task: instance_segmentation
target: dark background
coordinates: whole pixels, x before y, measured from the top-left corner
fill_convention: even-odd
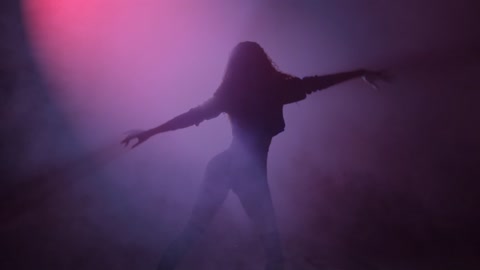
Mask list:
[[[387,68],[394,75],[392,83],[379,92],[364,94],[346,89],[312,96],[300,112],[286,109],[287,130],[303,130],[294,136],[289,133],[272,144],[270,178],[279,178],[272,186],[290,269],[480,269],[479,205],[480,149],[479,135],[480,95],[480,21],[476,1],[282,1],[259,1],[255,19],[250,22],[260,33],[279,31],[288,26],[284,19],[300,24],[314,32],[319,22],[335,37],[348,64]],[[148,159],[135,162],[124,178],[135,178],[135,186],[115,186],[111,175],[100,172],[105,160],[111,170],[124,164],[109,161],[119,152],[108,145],[93,150],[83,141],[51,97],[49,83],[43,77],[26,33],[20,1],[2,0],[0,9],[0,269],[152,269],[166,244],[179,229],[187,216],[191,203],[168,195],[168,191],[180,188],[178,181],[164,182],[161,191],[148,191],[147,171],[153,171]],[[203,242],[196,245],[180,269],[261,269],[262,258],[260,244],[242,215],[222,209]],[[154,173],[189,178],[194,176],[184,172],[186,164],[176,160],[169,163]],[[302,70],[302,64],[280,58],[278,63],[288,71]],[[312,119],[321,119],[323,129],[317,129]],[[294,52],[299,56],[315,53],[307,50]],[[272,48],[275,40],[270,39],[266,46]],[[195,195],[195,185],[186,194]],[[230,208],[238,210],[238,205],[230,202]],[[194,164],[194,173],[202,167]],[[273,49],[273,54],[283,54]]]

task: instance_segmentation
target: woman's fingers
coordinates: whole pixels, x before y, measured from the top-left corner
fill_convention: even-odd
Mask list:
[[[135,148],[136,147],[140,144],[147,140],[150,136],[145,131],[139,130],[130,130],[132,131],[128,131],[129,135],[121,142],[124,146],[125,147],[127,147],[130,141],[135,139],[139,140],[134,144],[133,144],[131,148]]]
[[[379,81],[388,82],[386,83],[390,82],[391,77],[389,73],[385,70],[381,70],[379,71],[367,71],[365,75],[363,76],[363,80],[373,88],[376,90],[380,88],[378,86],[376,83]]]
[[[121,143],[125,146],[123,147],[127,147],[130,141],[136,137],[137,136],[128,135],[130,136],[127,136],[124,140],[123,139]]]
[[[146,139],[141,137],[141,136],[136,135],[134,136],[129,136],[121,142],[123,143],[125,147],[128,147],[129,142],[134,139],[137,139],[137,142],[131,146],[131,148],[135,148],[136,147],[140,144],[144,142]]]
[[[364,82],[371,86],[374,90],[378,90],[378,87],[375,82],[371,77],[363,76],[363,78],[362,78]]]
[[[121,141],[121,145],[122,143],[124,147],[127,147],[130,139],[129,138],[125,138],[125,139]]]
[[[132,149],[136,147],[143,142],[142,140],[141,142],[140,138],[137,143],[133,145],[132,145],[131,149],[132,147]]]

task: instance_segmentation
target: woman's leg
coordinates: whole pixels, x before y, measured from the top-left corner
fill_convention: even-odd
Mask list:
[[[265,168],[250,169],[245,175],[250,176],[246,179],[238,179],[233,185],[233,190],[239,197],[241,203],[247,214],[253,222],[256,229],[260,234],[264,247],[267,260],[266,270],[279,270],[283,269],[284,260],[282,252],[280,237],[276,221],[274,208],[267,180]]]
[[[175,268],[193,243],[201,237],[215,214],[222,204],[226,197],[230,188],[228,176],[230,163],[229,153],[225,151],[212,159],[207,166],[206,173],[198,197],[186,226],[178,238],[171,243],[165,252],[158,266],[158,270],[170,270]]]

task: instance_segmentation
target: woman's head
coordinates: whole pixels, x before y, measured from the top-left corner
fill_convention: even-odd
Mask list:
[[[235,46],[230,55],[226,68],[221,87],[217,92],[224,92],[229,93],[232,91],[240,91],[244,92],[259,87],[280,77],[286,77],[287,75],[278,71],[270,58],[262,47],[258,43],[249,41],[241,42]]]
[[[245,41],[247,42],[242,42],[235,46],[230,55],[225,72],[224,80],[230,80],[241,81],[251,79],[256,79],[274,74],[277,71],[272,62],[262,47],[257,42]]]

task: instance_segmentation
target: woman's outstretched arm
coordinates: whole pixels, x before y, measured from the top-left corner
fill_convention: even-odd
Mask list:
[[[285,104],[299,101],[305,99],[308,94],[325,89],[330,87],[355,78],[363,77],[367,79],[367,82],[372,83],[379,79],[385,79],[385,75],[381,72],[370,71],[363,69],[356,70],[326,75],[309,76],[301,78],[292,78],[291,81],[292,85],[291,86],[287,92],[285,98]]]
[[[338,84],[349,80],[367,75],[369,71],[362,69],[357,70],[333,74],[316,76],[309,76],[302,78],[302,87],[304,91],[308,94],[313,93],[311,92],[322,90]]]
[[[127,136],[122,142],[126,147],[131,140],[136,139],[139,141],[131,147],[133,148],[137,146],[153,136],[160,133],[171,131],[188,127],[195,125],[199,125],[202,121],[212,119],[218,116],[223,111],[222,107],[218,98],[212,98],[207,101],[201,105],[191,109],[188,111],[175,117],[168,121],[154,128],[144,131],[136,132]]]

